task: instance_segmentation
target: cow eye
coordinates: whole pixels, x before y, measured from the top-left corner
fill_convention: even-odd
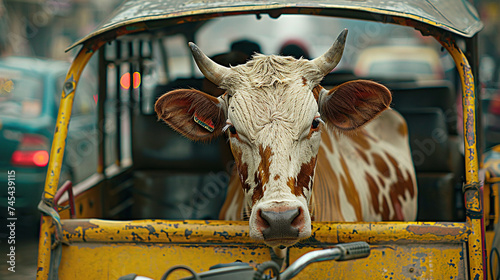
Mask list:
[[[315,118],[312,122],[311,127],[311,129],[317,129],[320,123],[320,122],[319,118]]]

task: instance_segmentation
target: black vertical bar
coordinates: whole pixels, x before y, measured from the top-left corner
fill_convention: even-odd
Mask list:
[[[131,85],[129,89],[129,112],[128,116],[129,124],[129,134],[127,135],[130,145],[128,148],[129,150],[127,151],[131,151],[132,140],[131,131],[132,133],[133,119],[134,109],[136,105],[134,94],[135,88],[134,90],[135,79],[134,75],[135,69],[135,65],[134,61],[135,56],[133,47],[134,47],[133,41],[132,41],[128,43],[130,61],[129,64],[129,70],[131,74]]]
[[[116,126],[116,140],[115,144],[116,160],[115,162],[117,166],[121,166],[121,116],[122,112],[121,109],[122,105],[121,96],[121,63],[120,61],[122,57],[121,42],[122,41],[116,40],[115,58],[116,80],[116,108],[115,106],[116,112],[115,118]]]
[[[130,60],[129,65],[129,70],[131,74],[131,85],[129,89],[129,98],[130,102],[129,107],[130,116],[131,118],[134,110],[135,103],[134,92],[134,74],[135,70],[134,57],[133,43],[132,41],[128,43],[128,44]]]
[[[98,110],[97,126],[98,150],[98,165],[97,172],[103,175],[106,180],[106,175],[105,171],[106,165],[106,136],[105,123],[106,125],[105,107],[107,96],[107,69],[108,67],[106,59],[106,44],[99,49],[98,64]],[[101,210],[101,217],[105,217],[106,209],[106,205],[105,193],[106,185],[107,181],[105,180],[102,187],[100,191],[100,204],[102,205]]]
[[[97,120],[98,138],[98,173],[105,174],[104,170],[106,166],[106,154],[105,141],[106,137],[105,126],[105,114],[104,112],[107,95],[107,63],[105,59],[105,54],[106,46],[102,46],[99,50],[98,71],[99,80],[98,81],[98,116]]]
[[[138,112],[142,112],[143,110],[143,88],[142,81],[144,73],[144,62],[143,45],[144,43],[141,39],[139,42],[139,48],[138,52],[139,60],[139,68],[140,78],[141,80],[139,86],[139,96],[138,94],[139,101],[138,99],[139,104],[139,108]]]

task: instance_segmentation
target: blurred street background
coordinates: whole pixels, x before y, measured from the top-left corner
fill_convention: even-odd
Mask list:
[[[22,80],[27,84],[29,80],[24,73],[35,72],[54,72],[52,76],[47,75],[42,79],[54,78],[57,89],[49,94],[60,95],[64,77],[72,58],[75,54],[75,50],[66,53],[65,49],[73,42],[94,30],[122,1],[115,0],[0,0],[0,61],[13,58],[20,59],[10,63],[20,65],[27,72],[22,72]],[[25,203],[32,205],[26,206],[20,198],[15,204],[17,221],[16,226],[16,260],[15,273],[8,270],[8,247],[13,244],[7,244],[8,232],[4,204],[1,205],[2,228],[0,228],[0,279],[10,279],[14,280],[29,279],[35,279],[38,248],[38,225],[39,215],[32,212],[41,196],[41,192],[35,191],[29,195],[33,197]],[[2,200],[7,200],[4,196],[7,192],[7,185],[4,181],[7,177],[6,170],[11,168],[17,171],[16,179],[19,183],[16,193],[20,195],[21,181],[32,178],[35,171],[23,172],[19,169],[6,166],[4,162],[11,159],[0,151],[0,160]],[[13,114],[1,105],[6,102],[0,94],[0,135],[10,132],[7,127],[2,128],[2,115]],[[88,95],[92,97],[92,91],[96,89],[95,69],[86,69],[89,75]],[[88,112],[88,116],[95,115],[95,110],[86,107],[96,105],[91,98],[90,102],[80,101],[74,102],[80,104],[83,112]],[[85,168],[87,172],[75,178],[78,182],[88,176],[90,172],[95,172],[96,162]],[[45,145],[50,146],[50,135],[54,130],[53,125],[47,125],[45,137],[49,139]],[[78,128],[78,124],[72,122],[74,135],[81,134],[86,131]],[[80,159],[85,157],[86,152],[82,153],[82,149],[87,149],[80,144],[74,149],[80,151]],[[81,160],[74,160],[74,167],[85,166]],[[37,177],[45,177],[46,165],[42,168]],[[37,84],[33,82],[33,87],[23,89],[38,91]],[[2,149],[7,149],[1,139]],[[87,68],[95,67],[94,61]],[[20,207],[31,209],[26,211]],[[8,62],[1,62],[5,66]],[[44,182],[35,182],[40,185]],[[82,123],[88,122],[83,119]]]
[[[23,81],[27,94],[34,94],[42,84],[28,77],[35,72],[46,75],[45,80],[54,79],[54,86],[46,90],[53,96],[59,96],[66,72],[79,47],[68,52],[64,51],[69,45],[93,31],[123,1],[113,0],[0,0],[0,82],[2,86],[2,66],[18,65],[17,78]],[[200,47],[209,55],[227,51],[232,42],[244,38],[259,42],[263,54],[278,53],[285,42],[295,42],[298,34],[304,33],[303,42],[314,42],[306,46],[310,59],[322,53],[336,35],[329,31],[325,18],[304,22],[303,18],[290,17],[269,29],[270,18],[263,18],[259,26],[251,30],[245,29],[245,20],[229,23],[215,20],[211,26],[200,33],[197,41]],[[500,32],[500,2],[496,0],[475,0],[474,3],[486,28],[479,35],[479,75],[482,97],[485,101],[483,111],[483,126],[485,130],[485,149],[500,142]],[[96,170],[94,134],[93,128],[86,126],[96,117],[96,61],[95,56],[87,68],[81,88],[85,93],[80,100],[75,100],[74,113],[79,115],[72,121],[68,144],[68,165],[64,167],[62,176],[76,184],[91,175]],[[26,201],[20,201],[17,206],[26,203],[27,211],[18,213],[18,222],[16,230],[16,273],[8,271],[7,243],[8,231],[5,220],[5,208],[0,207],[0,219],[0,279],[33,279],[36,273],[38,226],[39,215],[35,212],[41,193],[35,190]],[[2,87],[0,87],[0,174],[0,200],[6,200],[7,186],[7,170],[11,170],[11,159],[20,164],[34,164],[41,169],[31,169],[25,173],[18,172],[17,180],[39,176],[30,183],[42,186],[48,159],[46,154],[40,153],[33,163],[25,163],[23,157],[16,158],[1,152],[8,147],[1,143],[2,139],[17,139],[20,146],[36,143],[45,149],[49,148],[54,127],[49,125],[38,134],[17,134],[6,128],[2,129],[2,115],[12,116],[25,110],[28,114],[33,114],[31,121],[43,113],[39,103],[26,103],[17,111],[8,111],[15,107],[5,105],[11,101],[2,97]],[[365,50],[378,43],[388,34],[404,37],[413,30],[389,27],[386,31],[380,29],[381,24],[370,24],[340,20],[339,26],[345,23],[350,26],[349,40],[351,48],[347,47],[340,69],[350,69],[361,75],[369,75],[368,70],[355,62]],[[451,68],[449,58],[439,55],[428,64],[436,70],[435,77],[443,78]],[[190,59],[190,55],[182,53],[177,57],[176,50],[170,50],[174,60]],[[321,38],[308,31],[317,27],[324,28],[316,34],[329,34]],[[222,30],[227,34],[227,38],[218,38],[213,41],[214,35]],[[187,68],[178,67],[179,76],[188,72]],[[377,55],[377,49],[372,48],[368,54]],[[417,40],[427,40],[420,36],[415,33]],[[429,43],[434,49],[439,50],[439,46]],[[414,41],[406,41],[406,47]],[[402,44],[398,41],[393,47]],[[57,105],[52,109],[57,112]]]

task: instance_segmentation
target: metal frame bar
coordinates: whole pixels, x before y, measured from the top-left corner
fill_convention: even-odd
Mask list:
[[[58,187],[68,130],[69,123],[71,115],[75,91],[79,80],[84,68],[96,50],[106,43],[104,41],[97,44],[82,47],[82,48],[71,65],[66,77],[62,93],[58,115],[56,121],[56,126],[50,154],[50,160],[48,166],[43,195],[42,202],[48,206],[53,208],[53,200]],[[43,215],[41,224],[39,246],[39,252],[37,274],[37,279],[48,279],[51,260],[51,237],[54,231],[52,225],[54,221],[50,216]]]
[[[96,219],[87,219],[79,220],[69,219],[63,221],[64,237],[63,242],[102,242],[125,243],[135,242],[139,243],[208,244],[246,244],[255,246],[264,246],[263,244],[250,238],[248,231],[248,222],[240,221],[165,221],[159,220],[111,221]],[[313,238],[293,246],[298,247],[305,245],[335,244],[359,241],[388,244],[392,242],[413,243],[460,243],[468,241],[471,233],[469,226],[465,223],[431,222],[392,222],[358,223],[313,222]]]
[[[122,111],[121,88],[121,77],[122,73],[121,68],[121,62],[116,62],[116,60],[114,64],[116,73],[116,101],[115,108],[116,112],[115,116],[116,130],[116,137],[115,146],[116,158],[115,162],[117,166],[121,166],[121,146],[122,148],[121,141],[121,117]],[[115,43],[116,44],[115,49],[115,59],[122,60],[122,43],[120,40],[116,40]]]
[[[457,45],[455,41],[450,38],[447,40],[438,40],[448,51],[452,57],[457,67],[462,83],[462,96],[465,154],[465,161],[466,167],[464,188],[466,204],[466,219],[471,229],[471,235],[476,237],[469,238],[468,247],[468,253],[470,268],[470,279],[486,279],[486,265],[485,258],[486,256],[484,238],[484,227],[482,203],[482,194],[480,189],[482,185],[479,181],[479,171],[476,135],[476,126],[475,101],[476,99],[474,78],[467,58]]]

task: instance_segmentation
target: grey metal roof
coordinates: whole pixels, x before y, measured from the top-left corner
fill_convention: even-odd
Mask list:
[[[239,0],[128,0],[113,12],[110,17],[93,32],[70,46],[68,50],[87,41],[106,33],[112,38],[120,35],[119,29],[142,22],[148,24],[155,23],[156,28],[159,20],[168,21],[172,24],[176,22],[191,21],[193,17],[200,17],[204,19],[226,15],[268,13],[272,16],[277,16],[282,13],[289,14],[313,14],[356,18],[377,21],[385,21],[384,16],[395,16],[412,20],[441,28],[452,33],[467,37],[472,37],[484,27],[477,12],[473,6],[466,0],[330,0],[310,0],[306,1],[288,0],[261,0],[255,1]]]

